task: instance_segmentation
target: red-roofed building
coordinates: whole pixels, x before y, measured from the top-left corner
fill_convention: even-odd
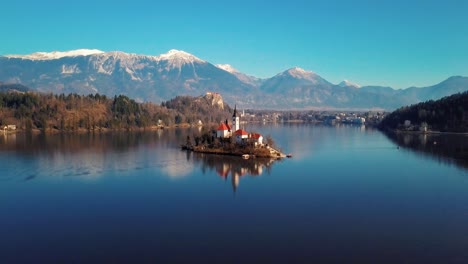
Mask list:
[[[216,131],[217,131],[217,137],[220,138],[226,138],[230,137],[231,133],[231,129],[229,125],[225,123],[221,123],[219,127],[218,127]]]
[[[245,139],[247,139],[249,134],[248,133],[248,132],[242,129],[238,129],[240,130],[235,131],[236,142],[240,143]]]
[[[263,136],[261,134],[255,133],[251,133],[249,136],[250,140],[251,138],[252,140],[256,146],[258,145],[262,145],[263,143]]]

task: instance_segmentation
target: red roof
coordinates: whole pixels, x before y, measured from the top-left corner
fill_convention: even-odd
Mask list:
[[[235,132],[236,135],[242,135],[240,136],[244,135],[248,135],[248,132],[244,131],[246,130],[240,129],[236,131]]]
[[[216,129],[219,131],[223,131],[230,130],[230,129],[229,125],[224,124],[226,123],[221,123],[219,127]]]
[[[262,135],[257,133],[253,133],[252,132],[251,137],[255,139],[260,139],[258,138],[262,137]]]

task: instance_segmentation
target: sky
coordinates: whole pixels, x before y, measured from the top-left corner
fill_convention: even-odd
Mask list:
[[[262,78],[271,77],[292,67],[298,67],[315,72],[332,83],[338,83],[345,79],[360,85],[375,85],[390,86],[397,89],[413,86],[422,87],[436,84],[454,75],[468,76],[468,1],[398,0],[387,1],[371,0],[340,1],[336,0],[282,1],[245,0],[229,1],[182,1],[116,1],[82,0],[78,1],[54,0],[30,1],[16,0],[1,2],[0,29],[0,55],[15,54],[28,54],[40,51],[64,51],[84,48],[152,55],[159,55],[173,49],[183,50],[214,64],[229,64],[244,73]]]

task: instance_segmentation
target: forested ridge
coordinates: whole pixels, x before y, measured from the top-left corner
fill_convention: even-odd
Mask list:
[[[206,96],[197,97],[195,98],[191,96],[178,96],[161,104],[164,107],[174,110],[183,117],[185,118],[185,122],[191,123],[199,120],[205,123],[218,123],[223,121],[229,115],[232,113],[232,109],[226,104],[223,110],[217,106],[212,105],[209,98]]]
[[[20,129],[30,130],[35,129],[46,131],[68,131],[114,129],[130,129],[145,128],[155,126],[169,126],[187,123],[194,123],[199,120],[210,120],[203,114],[207,112],[208,106],[196,105],[196,97],[184,97],[184,103],[178,103],[179,99],[173,99],[172,102],[180,107],[166,107],[165,103],[159,106],[153,103],[139,103],[134,100],[123,95],[115,96],[111,98],[98,94],[85,95],[71,94],[44,94],[33,92],[9,92],[2,91],[0,95],[0,125],[15,125]],[[221,110],[217,109],[212,111],[219,120],[212,120],[216,122],[220,122],[229,116],[229,110]]]
[[[468,90],[467,92],[459,93],[446,97],[436,101],[431,100],[413,105],[400,108],[389,114],[381,121],[380,126],[381,128],[395,130],[395,129],[408,130],[422,130],[421,128],[427,127],[427,130],[445,132],[468,132]]]

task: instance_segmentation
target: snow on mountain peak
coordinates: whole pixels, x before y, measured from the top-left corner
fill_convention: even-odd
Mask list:
[[[183,65],[197,63],[204,63],[206,62],[202,60],[191,54],[184,51],[172,49],[166,53],[160,55],[156,57],[156,60],[161,61],[167,61],[167,65],[166,70],[175,69],[173,68],[178,68],[180,72]]]
[[[319,76],[313,72],[312,71],[308,71],[298,67],[294,67],[294,68],[289,69],[281,74],[286,74],[298,79],[305,79],[315,81]]]
[[[338,86],[343,87],[349,87],[360,88],[361,86],[357,84],[351,82],[347,80],[343,80],[342,82],[338,84]]]
[[[50,60],[59,59],[65,57],[87,56],[91,55],[104,53],[105,52],[95,49],[78,49],[76,50],[67,51],[61,52],[62,51],[44,52],[36,52],[31,54],[25,55],[7,55],[4,57],[13,58],[17,58],[33,60]]]
[[[304,73],[309,72],[301,68],[296,66],[297,67],[294,67],[288,70],[290,72]]]
[[[217,64],[216,66],[221,69],[226,71],[230,73],[239,73],[239,71],[231,66],[230,64]]]
[[[177,60],[182,60],[186,62],[204,62],[204,61],[191,54],[184,51],[173,49],[171,49],[171,50],[164,54],[162,54],[159,56],[157,57],[161,60],[170,60],[168,61]]]

